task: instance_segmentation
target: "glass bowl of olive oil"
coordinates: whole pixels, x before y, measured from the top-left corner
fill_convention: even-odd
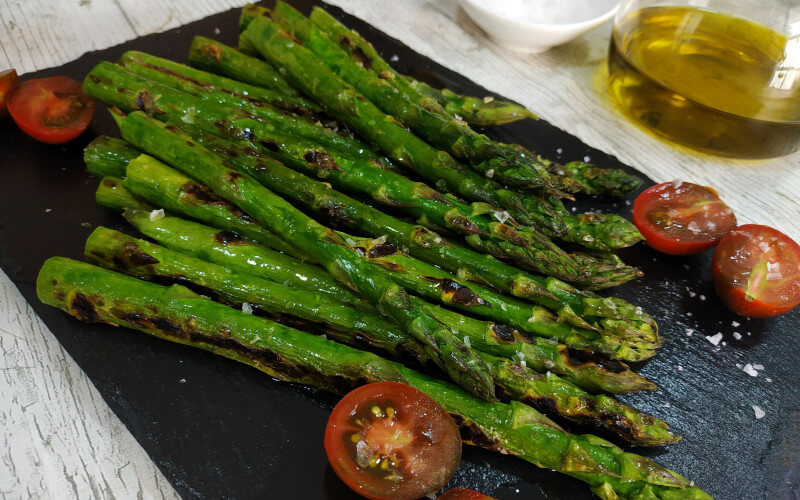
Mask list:
[[[608,89],[614,102],[630,118],[663,138],[710,154],[740,158],[767,158],[781,156],[795,151],[800,143],[800,0],[711,0],[663,1],[627,0],[622,2],[615,19],[609,55]]]

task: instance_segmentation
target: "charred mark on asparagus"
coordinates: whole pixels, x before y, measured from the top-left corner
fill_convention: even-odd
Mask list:
[[[469,307],[481,305],[489,305],[489,303],[479,296],[468,287],[450,279],[444,278],[439,278],[424,276],[421,278],[436,284],[442,291],[447,298],[448,295],[452,303]]]
[[[622,373],[628,368],[621,362],[604,357],[594,352],[589,350],[567,347],[566,352],[568,362],[573,366],[578,367],[587,364],[595,364],[604,370],[613,373]]]
[[[342,170],[331,155],[320,151],[310,150],[303,157],[306,162],[310,164],[316,165],[325,171],[330,170]]]
[[[462,439],[464,442],[490,450],[506,454],[511,453],[501,445],[499,441],[490,437],[484,432],[474,423],[467,420],[461,415],[452,412],[451,415],[460,429]]]
[[[96,322],[100,321],[100,317],[95,308],[87,296],[81,293],[77,293],[72,299],[70,303],[70,312],[78,319],[89,322]],[[63,295],[60,299],[63,300]]]

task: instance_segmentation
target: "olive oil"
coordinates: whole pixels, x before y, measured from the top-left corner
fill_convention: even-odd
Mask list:
[[[708,153],[743,158],[762,158],[778,156],[794,151],[800,139],[800,32],[789,38],[751,21],[690,7],[648,7],[630,13],[615,23],[609,57],[609,91],[616,104],[631,118],[659,135],[676,142]]]

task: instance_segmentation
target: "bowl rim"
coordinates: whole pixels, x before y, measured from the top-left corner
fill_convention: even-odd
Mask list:
[[[572,29],[580,29],[592,27],[600,24],[606,21],[615,15],[619,8],[621,2],[619,1],[607,11],[596,17],[583,21],[571,23],[546,23],[526,22],[520,21],[499,15],[494,10],[490,10],[481,5],[480,0],[458,0],[462,5],[467,4],[471,7],[497,20],[525,29],[551,29],[555,28]]]

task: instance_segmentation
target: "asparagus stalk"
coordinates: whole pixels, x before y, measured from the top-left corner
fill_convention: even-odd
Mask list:
[[[454,117],[437,104],[425,98],[400,80],[394,85],[386,79],[392,78],[393,73],[374,73],[372,69],[373,60],[366,57],[361,49],[353,51],[349,38],[332,37],[288,4],[278,1],[271,18],[301,43],[328,68],[387,114],[396,117],[429,143],[466,161],[475,170],[506,185],[551,193],[566,189],[574,191],[580,187],[568,178],[553,176],[537,157],[524,154],[515,146],[498,143],[471,129],[467,123]],[[270,26],[270,20],[263,17],[253,21],[252,25]],[[284,50],[298,52],[297,45],[285,45]],[[258,47],[252,36],[248,35],[252,43]]]
[[[439,91],[412,79],[405,78],[395,72],[387,62],[375,51],[374,47],[356,32],[349,29],[321,8],[315,6],[309,19],[328,35],[329,41],[338,42],[341,48],[380,78],[387,80],[392,86],[424,108],[438,113],[440,108],[428,105],[428,99],[432,99],[443,108],[442,116],[449,119],[468,116],[472,113],[502,113],[511,107],[528,112],[519,106],[491,99],[465,98],[446,89]],[[525,157],[543,167],[553,174],[567,177],[578,184],[581,190],[586,193],[600,195],[608,194],[619,196],[635,188],[641,183],[641,179],[618,169],[605,169],[583,162],[571,162],[562,166],[524,150]],[[275,17],[279,19],[286,13],[286,6],[279,4],[275,11]],[[452,112],[453,107],[458,107],[458,112]],[[248,15],[253,15],[251,8]],[[467,123],[471,123],[470,119],[466,118]]]
[[[137,51],[127,51],[120,57],[119,64],[133,72],[151,80],[162,82],[167,79],[180,90],[192,88],[199,86],[215,92],[229,94],[234,102],[238,100],[243,100],[260,106],[266,103],[281,109],[299,114],[312,116],[320,112],[321,108],[306,98],[287,95],[281,91],[259,87],[238,81]],[[222,102],[216,100],[212,102]]]
[[[463,117],[465,121],[475,126],[487,126],[508,124],[526,118],[537,118],[532,112],[517,104],[489,98],[479,98],[460,95],[447,89],[439,90],[409,77],[403,77],[411,87],[424,96],[435,100],[450,113]],[[377,53],[372,46],[356,32],[347,28],[322,8],[315,7],[309,18],[323,30],[337,37],[348,37],[354,47],[358,47],[371,62],[376,71],[394,71]],[[239,29],[244,32],[251,20],[258,16],[271,17],[271,10],[251,3],[242,8]]]
[[[307,216],[247,175],[228,167],[227,163],[187,136],[141,112],[133,112],[124,119],[117,117],[123,138],[144,150],[159,157],[208,185],[214,191],[252,216],[271,231],[285,238],[287,242],[314,256],[338,280],[358,292],[425,346],[430,357],[454,380],[471,392],[487,399],[494,399],[494,388],[490,373],[481,359],[446,327],[428,314],[413,307],[406,291],[391,280],[386,273],[368,264],[346,245],[340,236]]]
[[[311,179],[289,169],[278,162],[268,163],[266,158],[260,158],[247,145],[242,152],[249,150],[249,154],[240,154],[227,143],[220,147],[217,140],[204,134],[194,134],[195,139],[226,159],[230,163],[285,196],[311,209],[328,215],[342,225],[371,234],[377,238],[384,236],[396,246],[406,248],[416,257],[441,266],[454,272],[463,272],[489,283],[497,289],[514,291],[517,286],[525,286],[528,295],[533,295],[532,290],[538,291],[536,298],[547,300],[559,294],[561,300],[574,298],[571,292],[565,293],[564,283],[552,278],[543,278],[525,273],[488,256],[475,253],[446,241],[436,234],[422,228],[399,220],[331,189],[329,185]],[[658,344],[657,335],[652,329],[651,320],[639,310],[626,310],[625,318],[633,318],[636,323],[606,319],[600,321],[604,332],[608,332],[617,337],[618,342],[625,345],[627,340],[634,343],[649,356]],[[573,309],[558,303],[557,307],[564,317],[571,317]],[[605,303],[607,309],[613,309],[616,319],[620,306],[625,307],[624,303],[613,305],[616,301],[608,299],[612,304]],[[580,301],[571,300],[580,315],[583,311]],[[572,323],[582,327],[587,326],[585,320]],[[596,300],[589,299],[592,304],[597,304]]]
[[[455,325],[460,333],[468,336],[473,347],[481,351],[515,360],[524,361],[529,367],[539,371],[551,371],[589,391],[623,393],[655,389],[655,385],[634,372],[625,364],[601,358],[591,351],[572,348],[549,341],[533,339],[501,324],[477,320],[419,301],[418,306],[427,308],[429,312],[447,324]],[[226,238],[218,238],[219,230],[175,217],[152,220],[144,211],[127,210],[124,217],[141,232],[167,248],[220,265],[238,272],[289,285],[295,288],[312,292],[321,291],[317,282],[324,281],[327,275],[323,270],[312,266],[303,267],[301,263],[246,240],[230,241]],[[331,297],[343,303],[349,303],[342,295],[333,293]],[[538,328],[546,330],[546,321],[540,319]],[[562,328],[554,319],[549,325],[555,329]],[[413,283],[408,289],[418,293]],[[295,273],[300,273],[302,278],[294,279]]]
[[[332,149],[368,159],[387,168],[394,168],[388,160],[375,154],[369,147],[354,139],[340,135],[302,119],[278,116],[266,106],[252,107],[252,103],[218,92],[217,97],[258,112],[259,116],[204,102],[164,85],[144,79],[110,63],[103,63],[95,67],[84,84],[85,90],[108,103],[126,109],[145,109],[160,115],[165,114],[174,119],[192,123],[208,132],[226,135],[230,137],[267,141],[278,129],[308,139]],[[639,240],[641,236],[632,224],[616,216],[591,216],[587,225],[581,217],[570,216],[562,207],[550,210],[531,198],[522,199],[510,191],[495,189],[494,196],[522,222],[535,220],[553,235],[594,248],[605,249],[625,246]],[[184,80],[182,87],[200,93],[207,93],[207,89]],[[492,197],[480,192],[473,199],[482,199],[491,201]],[[608,228],[601,224],[608,220],[615,223]],[[465,190],[475,182],[461,183]],[[120,92],[120,89],[137,89],[130,92]],[[447,187],[438,182],[436,187]],[[264,121],[265,116],[273,121]]]
[[[289,96],[298,96],[299,92],[286,81],[279,71],[263,60],[247,56],[232,48],[216,42],[207,38],[198,36],[193,39],[188,58],[190,65],[199,69],[212,72],[218,71],[231,79],[265,88],[279,91]],[[244,67],[248,67],[248,71],[240,71]]]
[[[301,332],[202,298],[180,286],[166,288],[57,256],[46,261],[36,281],[39,299],[82,320],[124,326],[168,340],[202,348],[255,367],[276,378],[342,393],[359,384],[384,380],[406,383],[429,395],[451,413],[462,428],[466,442],[513,454],[540,467],[550,468],[572,476],[588,484],[596,494],[606,499],[618,498],[631,499],[648,497],[660,499],[708,499],[712,498],[678,474],[662,467],[646,458],[626,452],[609,442],[591,435],[578,436],[570,434],[529,406],[516,402],[509,403],[489,402],[473,396],[454,386],[369,353]]]
[[[516,231],[480,213],[474,215],[475,209],[457,201],[446,199],[431,189],[375,164],[375,158],[350,158],[298,138],[274,134],[262,141],[270,145],[270,151],[283,161],[291,161],[294,167],[307,168],[318,167],[316,173],[329,177],[339,186],[354,187],[354,181],[363,181],[355,186],[380,201],[412,211],[424,225],[431,224],[469,234],[482,232],[490,236],[477,235],[466,239],[474,248],[503,259],[510,259],[527,269],[546,273],[553,269],[564,270],[555,276],[588,289],[599,289],[640,276],[640,272],[615,261],[599,261],[583,258],[581,263],[573,262],[567,254],[532,228]],[[128,69],[141,76],[213,102],[226,102],[240,107],[252,104],[258,89],[252,90],[246,96],[247,88],[236,82],[227,88],[219,88],[204,81],[202,72],[180,73],[182,66],[139,53],[129,53],[121,58]],[[365,167],[370,174],[357,177],[348,174],[354,169],[361,173]],[[480,211],[495,211],[489,207],[481,207]],[[223,80],[213,80],[223,85],[227,83]],[[274,126],[282,128],[279,119]],[[476,222],[469,217],[481,218]]]
[[[389,168],[385,158],[379,156],[366,144],[349,136],[343,135],[303,117],[289,114],[264,102],[248,101],[229,92],[219,91],[209,95],[208,89],[189,80],[167,79],[182,90],[178,90],[143,77],[127,69],[109,62],[100,62],[90,73],[84,82],[84,91],[107,104],[127,110],[141,110],[160,116],[167,115],[184,123],[192,123],[208,132],[240,138],[254,139],[282,131],[333,149],[347,151],[354,155],[370,159]],[[160,71],[161,79],[168,75]],[[229,104],[221,106],[220,101]]]
[[[127,209],[133,209],[147,212],[149,217],[149,213],[152,213],[153,207],[147,202],[135,196],[123,186],[123,179],[115,177],[107,176],[101,179],[95,194],[96,202],[101,206],[121,212]]]
[[[271,135],[267,144],[264,140],[259,150],[297,169],[333,183],[337,189],[366,195],[385,205],[398,208],[415,216],[420,224],[431,229],[445,228],[467,236],[466,241],[474,249],[501,259],[513,261],[521,268],[550,275],[590,290],[605,288],[641,276],[641,272],[616,260],[585,258],[576,261],[544,236],[529,227],[516,229],[497,220],[499,211],[483,204],[469,205],[441,194],[431,188],[357,158],[347,156],[298,139],[279,135]],[[240,167],[258,170],[259,155],[250,144],[236,145],[180,123],[172,122],[177,126],[186,130],[205,146]],[[379,217],[373,208],[371,217]],[[360,223],[351,217],[351,225]]]
[[[142,153],[137,149],[124,140],[105,136],[98,136],[85,148],[83,158],[89,173],[98,177],[104,177],[108,176],[120,178],[125,177],[125,171],[128,163]]]
[[[89,263],[144,279],[163,278],[189,283],[214,291],[222,301],[236,305],[247,304],[277,315],[285,314],[330,327],[327,333],[338,341],[351,345],[364,344],[387,352],[396,357],[407,357],[419,364],[426,364],[429,360],[422,345],[405,335],[403,331],[374,312],[360,310],[344,305],[330,296],[303,290],[244,274],[149,243],[100,226],[87,238],[85,255]],[[581,425],[588,425],[613,433],[634,445],[653,446],[675,442],[679,439],[670,433],[665,423],[606,396],[593,396],[554,374],[543,376],[520,364],[520,359],[512,361],[483,353],[482,358],[490,368],[496,387],[508,399],[523,401],[543,411]],[[457,333],[481,337],[484,333],[481,322],[461,317]],[[452,313],[433,314],[440,319],[449,320],[460,315]],[[416,298],[415,307],[425,303]]]
[[[540,329],[540,325],[557,322],[544,320],[549,317],[544,310],[531,310],[531,306],[474,284],[466,286],[460,282],[467,278],[484,280],[490,267],[464,267],[471,253],[463,255],[454,254],[452,258],[440,262],[449,263],[454,275],[406,256],[387,245],[377,245],[369,239],[366,243],[351,241],[362,247],[364,256],[381,258],[374,263],[394,273],[393,279],[399,280],[416,293],[452,305],[532,334],[557,338],[572,345],[594,349],[614,357],[633,361],[645,359],[653,355],[657,340],[654,321],[639,309],[617,299],[599,298],[584,294],[553,278],[543,279],[541,283],[530,280],[535,278],[508,267],[505,276],[499,274],[497,283],[514,295],[525,296],[557,312],[561,328],[555,331],[548,327]],[[182,192],[178,189],[171,189],[159,179],[181,178],[181,174],[156,161],[142,161],[129,166],[136,181],[127,183],[136,190],[136,194],[157,204],[175,205],[168,200]],[[282,185],[296,186],[304,182],[316,189],[325,189],[318,196],[333,194],[327,187],[288,170],[279,164],[274,164],[270,171],[276,176],[282,172],[287,175]],[[242,233],[237,226],[224,225],[228,221],[223,217],[214,217],[208,224]],[[532,293],[531,283],[539,285],[552,292],[558,299]],[[382,220],[384,231],[401,222],[389,218]],[[503,264],[490,259],[485,263],[497,266]],[[637,339],[632,347],[623,338]],[[625,333],[632,327],[641,331]],[[443,247],[448,253],[454,250],[449,247]],[[569,325],[578,326],[577,330],[570,329]],[[439,255],[435,252],[428,256]]]
[[[238,234],[263,243],[275,249],[300,258],[307,261],[312,260],[308,253],[295,247],[273,233],[263,228],[257,221],[235,206],[231,204],[200,183],[177,171],[173,170],[145,155],[141,155],[137,160],[131,161],[128,165],[123,183],[124,187],[135,195],[162,209],[181,214],[214,226],[222,225]]]
[[[457,117],[461,117],[472,126],[483,127],[503,125],[529,118],[539,119],[534,113],[523,106],[512,102],[496,99],[488,96],[483,98],[462,95],[446,88],[438,89],[426,83],[407,76],[401,76],[408,84],[422,96],[435,100],[448,112]],[[310,18],[324,30],[328,31],[324,25],[318,22],[320,17],[318,11],[330,16],[322,9],[315,8],[312,12]],[[363,39],[359,36],[350,38],[363,47]],[[352,30],[350,33],[355,34]]]

